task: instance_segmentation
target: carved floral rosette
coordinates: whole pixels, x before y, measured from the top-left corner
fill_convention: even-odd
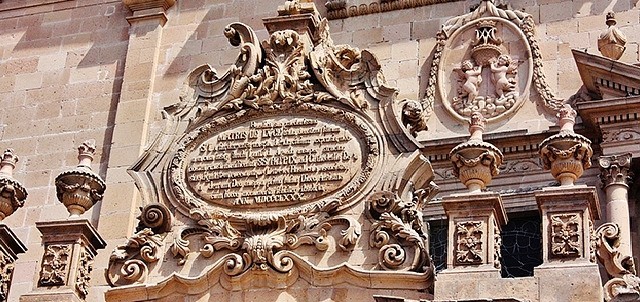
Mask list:
[[[532,84],[541,98],[545,107],[552,111],[558,111],[562,106],[562,101],[555,98],[546,83],[543,68],[541,52],[535,36],[535,24],[531,15],[523,12],[498,8],[493,1],[484,0],[473,12],[447,20],[435,37],[437,41],[429,74],[425,95],[421,102],[423,110],[427,112],[422,122],[428,118],[434,107],[436,101],[441,101],[446,111],[459,120],[468,120],[472,112],[481,112],[489,123],[512,116],[529,97],[530,88]]]

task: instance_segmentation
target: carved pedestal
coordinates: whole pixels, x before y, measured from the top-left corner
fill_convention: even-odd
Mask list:
[[[435,284],[435,300],[442,300],[452,299],[461,300],[480,297],[480,289],[495,283],[500,277],[500,266],[501,226],[508,222],[500,195],[492,192],[473,193],[461,194],[444,197],[442,203],[449,221],[447,268],[438,275]],[[495,293],[499,296],[503,293]]]
[[[46,222],[36,222],[36,226],[41,233],[44,247],[44,253],[36,287],[31,293],[21,296],[20,301],[84,301],[88,291],[93,260],[98,249],[102,249],[107,245],[88,220],[84,219],[77,220],[70,220]]]
[[[9,292],[14,269],[14,263],[17,258],[17,254],[23,253],[27,250],[23,243],[17,238],[10,228],[3,224],[0,224],[0,301],[7,301]]]
[[[581,186],[561,187],[546,188],[535,193],[536,198],[542,217],[543,264],[534,270],[534,275],[538,277],[540,289],[540,301],[602,301],[601,283],[598,266],[595,262],[595,251],[592,244],[593,222],[600,218],[600,210],[599,201],[594,187]],[[572,287],[558,287],[557,278],[573,278],[575,281]]]

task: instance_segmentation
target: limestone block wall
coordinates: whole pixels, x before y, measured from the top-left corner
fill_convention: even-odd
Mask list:
[[[120,0],[31,0],[27,1],[3,1],[0,5],[0,148],[12,147],[21,158],[14,175],[29,191],[26,205],[4,221],[30,249],[18,259],[10,297],[13,302],[33,288],[42,255],[40,235],[35,228],[35,221],[62,219],[67,216],[66,209],[56,201],[53,181],[57,173],[76,165],[76,145],[89,138],[96,139],[98,146],[94,168],[107,182],[106,205],[96,205],[85,217],[92,219],[109,245],[96,259],[89,301],[100,301],[107,286],[102,275],[111,250],[132,232],[139,200],[133,182],[126,170],[136,159],[144,147],[163,127],[161,109],[178,101],[182,85],[190,71],[203,64],[209,64],[222,72],[234,62],[237,52],[222,34],[226,24],[239,21],[252,26],[262,40],[268,37],[261,20],[265,17],[275,16],[280,0],[260,1],[258,6],[254,0],[181,0],[166,11],[167,21],[160,31],[132,31],[126,17],[132,14]],[[380,59],[386,80],[400,90],[399,98],[419,99],[423,97],[437,31],[447,19],[469,12],[480,1],[465,0],[329,21],[334,42],[369,49]],[[495,2],[532,14],[536,23],[547,82],[560,98],[566,98],[578,92],[581,82],[570,50],[575,48],[597,53],[597,36],[605,29],[604,16],[609,11],[615,11],[619,27],[628,37],[627,49],[621,61],[635,64],[639,59],[640,11],[633,0],[606,1],[514,0]],[[132,82],[122,88],[125,71],[136,77],[136,72],[151,71],[153,85],[149,95],[141,96],[144,102],[119,104],[122,92],[132,94],[149,84]],[[130,39],[138,41],[159,38],[158,46],[132,54]],[[466,126],[457,125],[454,131],[445,130],[452,125],[439,124],[434,131],[464,135]],[[591,169],[583,178],[584,182],[595,185],[597,170]],[[549,119],[541,118],[540,132],[550,125]],[[513,181],[497,179],[496,185],[512,185]],[[154,57],[157,62],[151,67],[143,64]],[[322,10],[325,0],[316,0],[316,5]],[[451,190],[463,189],[452,184]],[[133,134],[140,134],[133,143]]]

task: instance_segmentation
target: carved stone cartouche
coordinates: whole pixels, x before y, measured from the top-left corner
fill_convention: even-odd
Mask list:
[[[482,140],[482,135],[485,124],[485,120],[481,113],[475,112],[471,117],[471,123],[469,129],[471,136],[468,141],[460,144],[453,148],[450,153],[450,157],[454,167],[453,172],[468,189],[472,192],[477,192],[485,188],[491,181],[492,177],[498,175],[499,171],[498,168],[503,160],[503,155],[501,151],[493,145]]]
[[[554,178],[560,182],[561,186],[567,186],[574,185],[575,181],[583,174],[584,170],[591,166],[591,159],[593,152],[591,146],[591,141],[581,135],[574,133],[573,128],[575,123],[576,111],[567,106],[562,109],[558,115],[559,119],[559,124],[561,128],[560,132],[546,139],[541,143],[539,152],[545,169],[550,169]]]
[[[55,181],[58,200],[64,204],[69,212],[71,217],[76,217],[82,214],[102,199],[106,186],[102,178],[91,170],[91,164],[95,150],[95,141],[91,140],[85,142],[78,147],[79,155],[78,154],[79,163],[76,168],[63,172],[57,176]]]
[[[602,55],[613,60],[618,60],[622,55],[626,49],[625,45],[627,41],[626,37],[616,26],[617,21],[616,21],[614,12],[609,12],[606,16],[606,24],[608,27],[608,29],[601,33],[598,39],[598,49]]]
[[[13,178],[13,170],[19,159],[17,155],[14,154],[12,149],[7,149],[4,153],[0,162],[0,221],[15,212],[18,208],[22,207],[27,196],[27,191],[20,183]]]

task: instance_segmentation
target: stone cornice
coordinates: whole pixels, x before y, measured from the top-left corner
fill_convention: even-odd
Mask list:
[[[327,19],[331,20],[336,19],[342,19],[377,13],[397,10],[414,8],[422,6],[431,5],[439,3],[455,2],[461,0],[390,0],[372,1],[368,4],[364,3],[359,4],[355,3],[351,4],[347,2],[355,2],[355,1],[343,0],[330,0],[326,2]]]
[[[585,86],[589,92],[602,98],[606,96],[611,97],[622,97],[632,95],[640,95],[640,67],[617,61],[594,54],[590,54],[585,52],[573,49],[572,52],[582,80]]]
[[[122,0],[126,7],[130,9],[133,13],[133,15],[126,18],[130,24],[137,21],[153,19],[159,19],[161,26],[165,24],[167,20],[165,11],[175,4],[175,0]]]

